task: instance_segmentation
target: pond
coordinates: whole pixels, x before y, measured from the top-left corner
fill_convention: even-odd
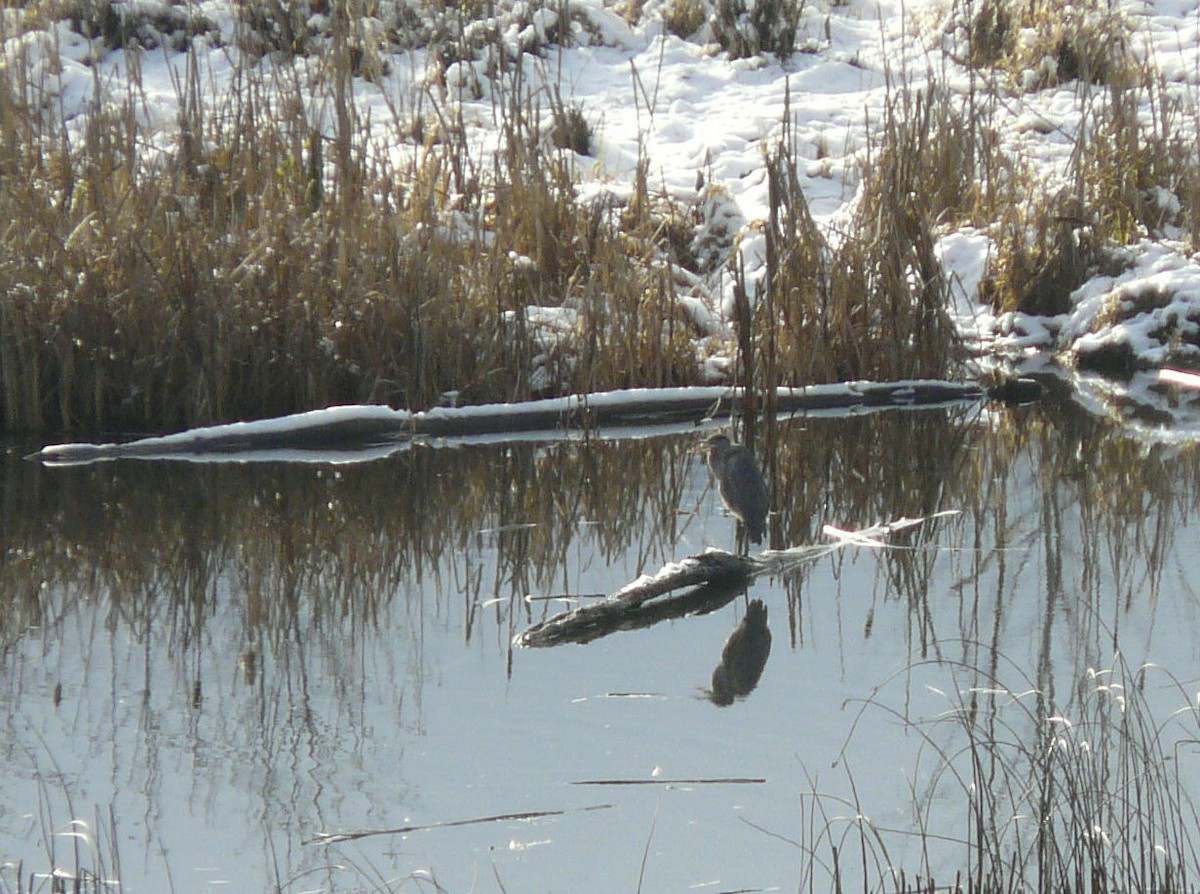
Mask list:
[[[893,891],[932,875],[942,884],[1047,850],[1046,828],[1058,829],[1052,866],[1066,866],[1069,842],[1102,841],[1096,860],[1145,857],[1160,876],[1187,846],[1189,795],[1172,774],[1197,778],[1195,698],[1200,641],[1197,450],[1136,440],[1053,389],[1042,403],[1016,409],[970,402],[935,408],[788,418],[758,435],[774,501],[768,536],[774,548],[827,542],[824,525],[853,530],[906,517],[929,519],[878,544],[846,545],[784,574],[760,577],[724,605],[580,644],[518,650],[512,638],[533,624],[711,546],[734,551],[738,535],[695,451],[702,431],[640,429],[565,440],[419,443],[364,464],[117,462],[52,469],[21,459],[29,445],[9,448],[3,462],[0,645],[0,762],[0,891],[51,890],[50,869],[85,878],[84,890],[165,891],[535,891],[832,890],[837,884]],[[758,685],[732,702],[712,690],[725,642],[762,600],[771,643]]]

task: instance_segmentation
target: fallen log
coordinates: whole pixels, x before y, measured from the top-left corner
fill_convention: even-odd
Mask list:
[[[569,642],[583,644],[617,631],[645,628],[665,620],[715,611],[736,598],[762,569],[762,563],[756,559],[738,556],[719,550],[712,550],[666,566],[655,575],[639,578],[602,601],[558,614],[525,630],[514,639],[514,645],[523,648],[549,647]],[[679,593],[673,592],[682,588],[690,588]]]
[[[745,388],[691,387],[663,389],[634,389],[508,404],[437,408],[416,413],[377,405],[338,406],[278,418],[197,428],[170,435],[145,438],[125,443],[72,443],[47,446],[29,457],[56,466],[122,458],[236,460],[261,458],[276,460],[317,460],[333,451],[363,453],[345,460],[375,458],[417,437],[468,437],[536,432],[591,431],[599,426],[692,424],[729,417],[748,397]],[[982,399],[985,393],[979,384],[918,380],[895,383],[856,382],[775,390],[774,407],[779,414],[871,408],[924,406]]]
[[[666,565],[654,575],[643,575],[600,601],[560,613],[533,625],[513,638],[513,644],[520,648],[544,648],[569,643],[583,644],[618,631],[648,627],[662,620],[710,613],[722,607],[744,592],[754,579],[765,573],[782,575],[846,546],[887,547],[886,538],[899,531],[914,527],[934,518],[957,514],[957,511],[945,511],[923,518],[905,518],[859,530],[845,530],[826,525],[822,531],[833,542],[763,552],[756,556],[739,556],[715,548]]]

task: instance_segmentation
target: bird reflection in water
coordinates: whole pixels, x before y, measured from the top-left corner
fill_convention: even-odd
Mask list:
[[[696,450],[705,454],[708,467],[716,480],[721,498],[728,510],[742,522],[751,541],[757,545],[763,541],[770,501],[766,483],[749,449],[742,445],[732,443],[725,434],[710,435]]]
[[[729,706],[737,699],[746,696],[757,686],[770,653],[771,637],[767,622],[767,609],[761,600],[755,599],[749,603],[744,617],[728,638],[723,649],[720,662],[713,672],[710,690],[705,690],[705,696],[717,706]]]

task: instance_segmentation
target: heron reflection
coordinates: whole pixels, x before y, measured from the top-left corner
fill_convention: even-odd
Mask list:
[[[761,600],[755,599],[748,604],[746,614],[725,643],[719,664],[713,671],[710,690],[704,692],[710,701],[719,706],[729,706],[738,698],[745,697],[757,686],[770,653],[771,635],[767,622],[767,609]]]
[[[745,527],[751,541],[759,545],[764,537],[770,501],[766,483],[749,449],[742,445],[732,443],[725,434],[714,434],[705,439],[697,450],[705,454],[707,464],[718,485],[719,493],[726,507]]]

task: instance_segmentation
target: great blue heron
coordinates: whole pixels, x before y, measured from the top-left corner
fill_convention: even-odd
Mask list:
[[[708,437],[697,449],[705,453],[708,466],[717,481],[721,498],[727,507],[745,526],[751,541],[757,544],[763,541],[769,507],[769,495],[766,483],[754,460],[752,453],[744,446],[733,444],[725,434],[715,434]]]

